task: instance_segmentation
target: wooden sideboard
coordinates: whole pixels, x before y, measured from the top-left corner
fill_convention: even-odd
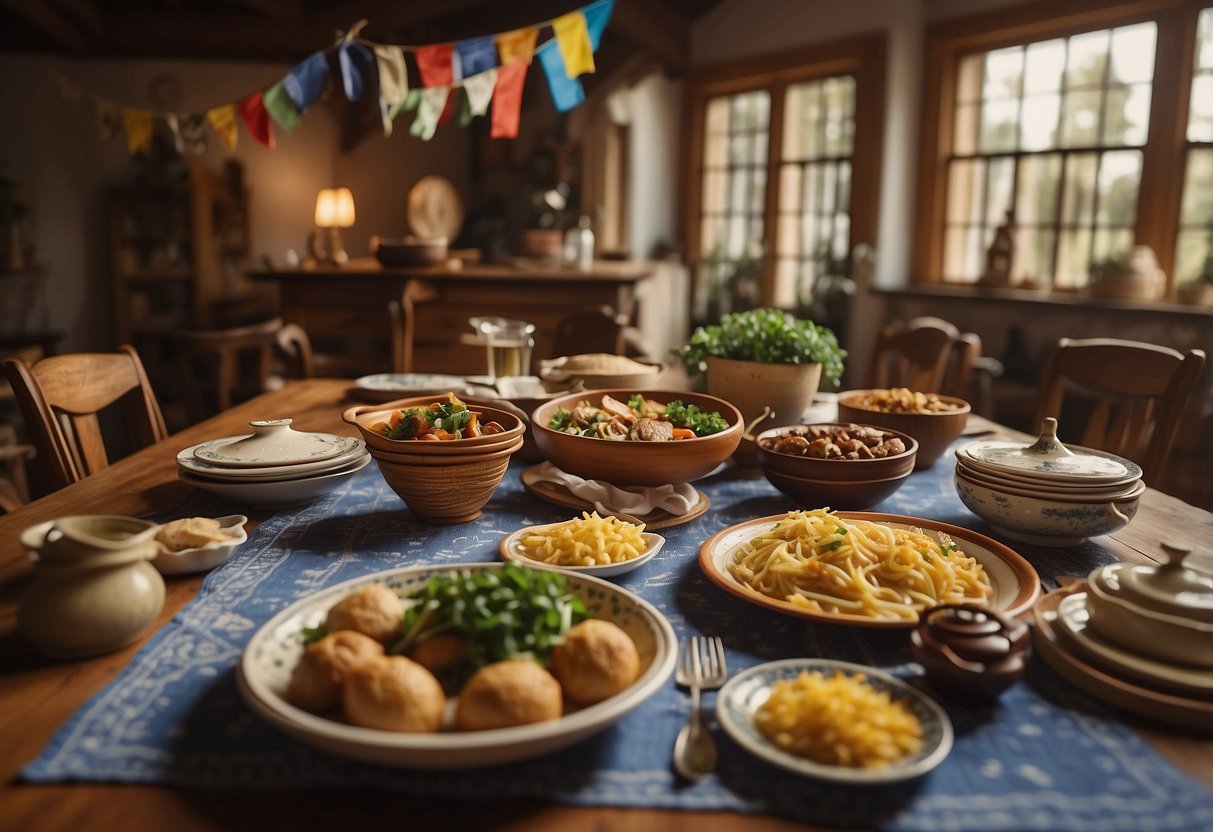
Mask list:
[[[536,325],[532,363],[551,357],[557,323],[567,314],[606,305],[631,318],[635,314],[637,286],[653,277],[655,265],[636,262],[597,262],[591,270],[539,263],[452,265],[428,267],[384,267],[370,257],[340,266],[308,265],[298,269],[249,272],[250,279],[277,284],[283,317],[306,328],[319,357],[334,355],[334,367],[349,372],[405,371],[474,374],[486,372],[485,349],[465,342],[472,332],[468,319],[473,316],[496,316],[523,320]],[[390,303],[400,303],[399,319],[394,331]]]

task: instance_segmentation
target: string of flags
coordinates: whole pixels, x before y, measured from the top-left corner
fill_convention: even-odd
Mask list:
[[[376,94],[385,135],[392,136],[397,120],[412,113],[408,134],[429,141],[439,125],[455,119],[464,127],[475,117],[491,115],[491,138],[515,138],[518,133],[526,73],[537,56],[557,111],[566,112],[586,100],[580,76],[595,71],[594,59],[616,0],[599,0],[556,18],[524,28],[456,42],[412,46],[374,43],[358,37],[368,21],[359,21],[330,48],[319,50],[298,63],[283,78],[236,101],[216,106],[199,113],[175,113],[133,107],[87,92],[61,74],[57,79],[66,99],[92,98],[103,138],[107,140],[124,131],[130,154],[150,152],[156,120],[165,122],[179,153],[198,155],[207,149],[208,127],[230,152],[237,147],[240,122],[255,141],[268,148],[276,147],[275,131],[296,131],[301,117],[326,92],[332,79],[350,102]],[[329,53],[335,49],[336,79],[331,78]],[[538,44],[542,28],[550,28],[554,36]],[[412,54],[413,72],[405,55]]]

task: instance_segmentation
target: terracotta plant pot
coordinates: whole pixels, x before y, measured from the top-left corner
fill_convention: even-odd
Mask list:
[[[730,402],[741,411],[748,433],[754,434],[775,427],[800,424],[802,415],[811,404],[819,388],[822,368],[820,363],[800,364],[777,364],[737,360],[708,356],[707,361],[707,393]],[[733,457],[738,464],[757,468],[758,460],[752,439],[743,439]],[[752,423],[763,414],[764,408],[770,408],[770,415],[750,431]]]

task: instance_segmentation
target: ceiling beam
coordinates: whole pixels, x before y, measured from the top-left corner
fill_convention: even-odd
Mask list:
[[[263,14],[276,20],[295,21],[301,20],[303,16],[302,0],[235,0],[238,4],[252,10]]]
[[[47,35],[70,54],[86,54],[92,50],[93,44],[88,34],[76,21],[65,15],[58,9],[42,0],[0,0],[0,7],[6,8],[24,18]]]
[[[664,3],[651,0],[617,0],[615,8],[608,30],[630,41],[650,55],[664,67],[676,74],[684,73],[690,66],[691,27],[689,21]]]

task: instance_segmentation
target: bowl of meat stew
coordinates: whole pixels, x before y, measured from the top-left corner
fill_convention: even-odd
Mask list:
[[[538,449],[549,462],[569,474],[623,486],[653,486],[691,481],[707,474],[729,459],[739,444],[744,427],[741,413],[729,401],[688,391],[611,389],[579,392],[548,401],[535,410],[531,419]]]

